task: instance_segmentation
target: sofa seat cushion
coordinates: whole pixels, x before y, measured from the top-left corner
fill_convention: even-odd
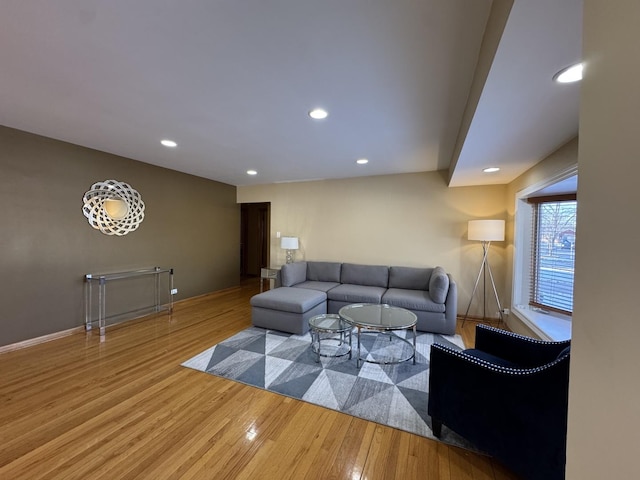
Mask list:
[[[414,310],[438,313],[445,313],[445,303],[435,303],[427,291],[391,288],[386,291],[382,298],[382,302],[394,306]]]
[[[327,295],[330,300],[352,303],[381,303],[382,297],[386,291],[386,288],[381,287],[360,285],[348,284],[342,284],[331,289],[327,293]]]
[[[294,288],[303,288],[322,291],[326,292],[336,287],[341,284],[336,282],[316,281],[306,281],[295,285]]]
[[[304,313],[315,307],[321,303],[326,301],[327,297],[326,293],[318,290],[289,287],[281,287],[255,295],[251,298],[250,303],[252,307],[258,307],[294,313]]]

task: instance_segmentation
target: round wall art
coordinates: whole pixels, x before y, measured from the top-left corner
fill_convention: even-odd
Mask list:
[[[92,227],[99,230],[104,234],[122,236],[136,230],[144,219],[145,206],[139,193],[128,184],[114,180],[106,180],[101,182],[97,182],[92,185],[90,190],[83,195],[83,213]]]

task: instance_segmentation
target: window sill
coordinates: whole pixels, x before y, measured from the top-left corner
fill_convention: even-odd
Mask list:
[[[528,306],[521,305],[512,308],[512,313],[543,340],[552,341],[563,341],[571,338],[571,317],[553,312],[548,312]]]

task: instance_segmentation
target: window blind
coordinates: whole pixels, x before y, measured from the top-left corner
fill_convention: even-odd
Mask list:
[[[533,204],[534,210],[532,232],[531,278],[530,305],[544,309],[571,315],[573,307],[573,300],[575,248],[576,213],[577,204],[575,194],[550,197],[538,197],[527,200]]]

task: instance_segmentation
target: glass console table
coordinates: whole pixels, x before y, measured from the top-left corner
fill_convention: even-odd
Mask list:
[[[104,338],[106,329],[106,295],[107,291],[106,287],[108,283],[116,280],[133,279],[139,277],[149,277],[153,279],[154,301],[153,305],[144,307],[137,309],[118,313],[119,316],[137,312],[148,311],[158,312],[165,309],[171,314],[173,310],[173,295],[178,292],[174,289],[173,282],[173,268],[152,267],[150,268],[123,272],[99,274],[87,274],[84,276],[85,280],[85,327],[86,331],[92,330],[93,316],[93,310],[92,305],[94,293],[93,291],[94,283],[98,290],[97,297],[97,319],[100,336]],[[169,286],[169,304],[161,305],[161,298],[160,277],[165,274],[168,276]]]

